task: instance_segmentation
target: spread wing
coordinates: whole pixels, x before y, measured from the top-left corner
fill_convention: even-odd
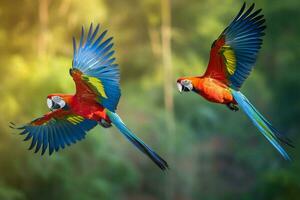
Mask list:
[[[107,31],[102,32],[99,36],[97,36],[99,32],[99,24],[94,31],[92,23],[85,39],[85,33],[83,27],[78,48],[77,50],[75,39],[73,37],[73,46],[74,50],[73,63],[70,73],[74,80],[76,85],[76,95],[87,96],[95,98],[105,107],[111,111],[115,111],[121,95],[119,84],[120,79],[120,75],[118,65],[113,63],[115,62],[113,46],[112,37],[107,38],[109,39],[104,40]]]
[[[260,50],[262,43],[262,36],[264,36],[265,22],[264,15],[260,15],[261,9],[254,11],[254,3],[245,11],[246,4],[244,3],[238,14],[227,28],[222,33],[219,37],[212,45],[208,67],[205,73],[205,76],[209,76],[215,78],[236,89],[239,89],[250,73],[256,61],[258,52]]]
[[[60,148],[64,149],[68,144],[68,146],[84,138],[87,132],[95,126],[97,125],[97,122],[90,120],[61,109],[48,113],[42,117],[36,119],[25,125],[20,127],[16,127],[15,123],[11,123],[10,127],[21,131],[20,135],[26,135],[24,141],[27,141],[31,139],[31,144],[29,150],[35,148],[35,153],[42,149],[41,155],[43,155],[48,148],[49,150],[49,155],[51,155],[55,149],[57,152]]]

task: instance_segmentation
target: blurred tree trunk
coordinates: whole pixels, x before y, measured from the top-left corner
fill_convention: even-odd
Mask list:
[[[162,24],[161,28],[162,34],[162,56],[163,60],[164,76],[164,92],[165,98],[164,96],[165,106],[167,111],[172,117],[173,113],[173,86],[172,88],[173,77],[172,63],[171,46],[171,0],[163,0],[161,1],[162,5]]]
[[[49,8],[49,4],[51,0],[39,0],[38,15],[39,13],[39,30],[37,42],[38,42],[37,47],[37,52],[39,57],[43,56],[47,53],[48,41],[47,37],[48,27],[48,18],[49,14],[48,12]]]
[[[71,6],[71,2],[72,4],[71,0],[65,0],[61,1],[61,3],[58,9],[58,12],[60,16],[63,16],[67,14]]]
[[[161,44],[160,33],[159,29],[154,28],[149,25],[149,35],[150,39],[151,47],[152,52],[156,59],[158,58],[160,59],[162,54],[161,51]]]
[[[162,60],[164,72],[164,101],[166,113],[166,123],[168,132],[167,137],[168,153],[169,157],[168,161],[171,163],[175,163],[173,154],[175,153],[174,145],[175,137],[174,133],[175,129],[174,124],[174,113],[173,90],[173,70],[172,63],[171,40],[171,0],[161,0],[161,10],[162,22],[161,26],[162,42]],[[170,175],[167,180],[166,189],[166,199],[174,200],[174,176]]]

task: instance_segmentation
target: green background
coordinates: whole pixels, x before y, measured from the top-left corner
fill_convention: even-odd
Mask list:
[[[286,162],[256,129],[242,112],[232,112],[224,106],[210,103],[192,93],[179,94],[176,89],[176,78],[181,76],[198,75],[203,74],[208,61],[210,45],[237,13],[243,2],[231,0],[172,0],[171,5],[171,14],[172,92],[171,100],[174,99],[174,109],[166,109],[164,103],[164,72],[161,30],[162,23],[161,0],[42,0],[38,1],[26,0],[0,0],[0,186],[0,200],[58,200],[62,199],[75,200],[113,199],[148,200],[164,199],[181,200],[203,199],[208,200],[230,199],[251,200],[299,200],[300,190],[300,165],[298,149],[287,149],[294,161]],[[8,127],[8,122],[12,121],[23,124],[49,111],[46,105],[46,96],[51,93],[74,93],[74,83],[68,73],[72,58],[72,34],[79,38],[81,25],[88,27],[91,22],[100,23],[114,38],[117,61],[121,69],[122,97],[117,111],[128,126],[140,137],[168,161],[171,169],[163,173],[146,157],[139,152],[120,135],[115,128],[105,129],[98,127],[89,132],[86,139],[70,147],[51,156],[37,154],[27,151],[28,146],[16,132]],[[244,85],[242,91],[261,112],[293,140],[296,147],[300,145],[299,129],[300,111],[300,25],[300,0],[260,0],[255,2],[258,9],[262,7],[267,21],[266,35],[254,71]]]

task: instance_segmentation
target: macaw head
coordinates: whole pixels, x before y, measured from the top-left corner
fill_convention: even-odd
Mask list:
[[[179,92],[183,92],[181,91],[188,92],[193,91],[195,82],[194,78],[195,79],[196,78],[190,77],[181,77],[183,78],[179,78],[177,81],[177,85]]]
[[[70,101],[70,96],[72,95],[58,94],[51,94],[47,96],[47,106],[48,106],[50,110],[64,109],[68,108],[68,104]]]

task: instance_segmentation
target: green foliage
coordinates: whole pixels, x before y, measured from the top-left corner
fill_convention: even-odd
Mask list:
[[[300,194],[300,164],[297,150],[289,150],[294,161],[286,163],[274,149],[260,134],[241,112],[233,113],[224,106],[212,104],[193,94],[174,94],[175,131],[169,134],[166,125],[163,94],[163,78],[161,56],[161,2],[157,0],[132,1],[110,0],[90,0],[86,1],[56,0],[27,1],[0,1],[0,92],[1,96],[0,119],[0,199],[7,200],[61,199],[80,200],[105,199],[166,199],[171,191],[177,199],[237,199],[248,200],[252,199],[297,200]],[[134,148],[113,128],[108,129],[96,128],[87,135],[87,139],[51,156],[40,156],[26,150],[28,144],[21,142],[22,137],[15,134],[8,126],[9,121],[24,123],[47,112],[45,96],[50,93],[74,93],[74,84],[68,73],[72,56],[71,35],[79,36],[81,25],[89,26],[90,22],[99,23],[109,30],[109,34],[114,36],[117,60],[121,68],[122,97],[118,109],[120,115],[132,130],[169,162],[171,170],[165,173],[160,172],[154,164]],[[300,109],[299,57],[300,53],[299,0],[278,1],[259,0],[256,5],[262,8],[267,20],[267,29],[263,47],[254,71],[241,89],[265,116],[292,138],[296,146],[300,146],[300,139],[297,135],[299,129]],[[175,86],[176,77],[203,73],[207,63],[211,43],[227,25],[242,5],[242,1],[196,0],[172,0],[172,54]]]

